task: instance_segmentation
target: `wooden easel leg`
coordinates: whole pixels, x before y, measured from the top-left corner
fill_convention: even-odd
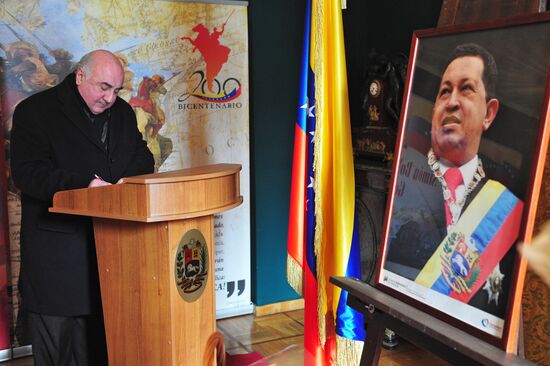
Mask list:
[[[370,318],[371,319],[366,319],[365,329],[366,327],[366,335],[360,365],[365,366],[378,365],[385,329],[386,327],[383,321],[383,314],[376,309]]]

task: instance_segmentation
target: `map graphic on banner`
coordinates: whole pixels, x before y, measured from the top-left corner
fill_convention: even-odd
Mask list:
[[[187,3],[174,1],[50,0],[4,0],[0,5],[0,55],[4,63],[0,73],[2,123],[6,150],[8,154],[12,112],[19,102],[28,96],[57,84],[70,72],[83,54],[93,49],[104,48],[116,53],[125,68],[125,81],[119,96],[129,102],[135,110],[139,128],[155,158],[155,171],[167,171],[214,163],[242,163],[241,187],[244,203],[239,207],[215,217],[215,284],[218,317],[251,312],[250,291],[250,202],[249,127],[247,9],[242,5]],[[17,279],[19,260],[20,199],[7,170],[8,178],[8,205],[13,304],[17,312]]]

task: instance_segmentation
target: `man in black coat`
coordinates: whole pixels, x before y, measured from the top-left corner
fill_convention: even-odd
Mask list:
[[[30,333],[36,365],[107,365],[99,283],[91,218],[49,213],[54,193],[64,190],[99,186],[118,182],[123,177],[153,172],[154,161],[137,127],[135,115],[131,107],[117,95],[123,85],[124,71],[118,59],[109,51],[97,50],[86,54],[78,64],[74,73],[69,74],[61,84],[30,97],[20,103],[14,113],[11,140],[11,166],[14,182],[21,191],[22,208],[20,289],[23,309],[28,312]]]

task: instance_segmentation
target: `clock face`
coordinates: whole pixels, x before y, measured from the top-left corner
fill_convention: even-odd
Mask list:
[[[369,87],[370,94],[374,97],[377,97],[380,93],[380,84],[378,80],[373,80],[375,81],[372,81]]]

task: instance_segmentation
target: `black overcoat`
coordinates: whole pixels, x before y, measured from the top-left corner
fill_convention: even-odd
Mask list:
[[[32,96],[21,102],[14,111],[11,138],[11,169],[15,184],[21,191],[22,212],[21,223],[21,265],[19,286],[22,297],[22,306],[28,310],[44,314],[66,316],[97,314],[100,309],[100,297],[96,258],[91,219],[87,217],[48,213],[54,193],[63,190],[85,188],[96,175],[114,184],[122,177],[153,172],[154,160],[138,130],[134,111],[124,100],[119,97],[110,109],[108,133],[108,152],[104,149],[92,129],[91,123],[84,111],[82,102],[74,85],[76,79],[71,73],[61,84]]]

